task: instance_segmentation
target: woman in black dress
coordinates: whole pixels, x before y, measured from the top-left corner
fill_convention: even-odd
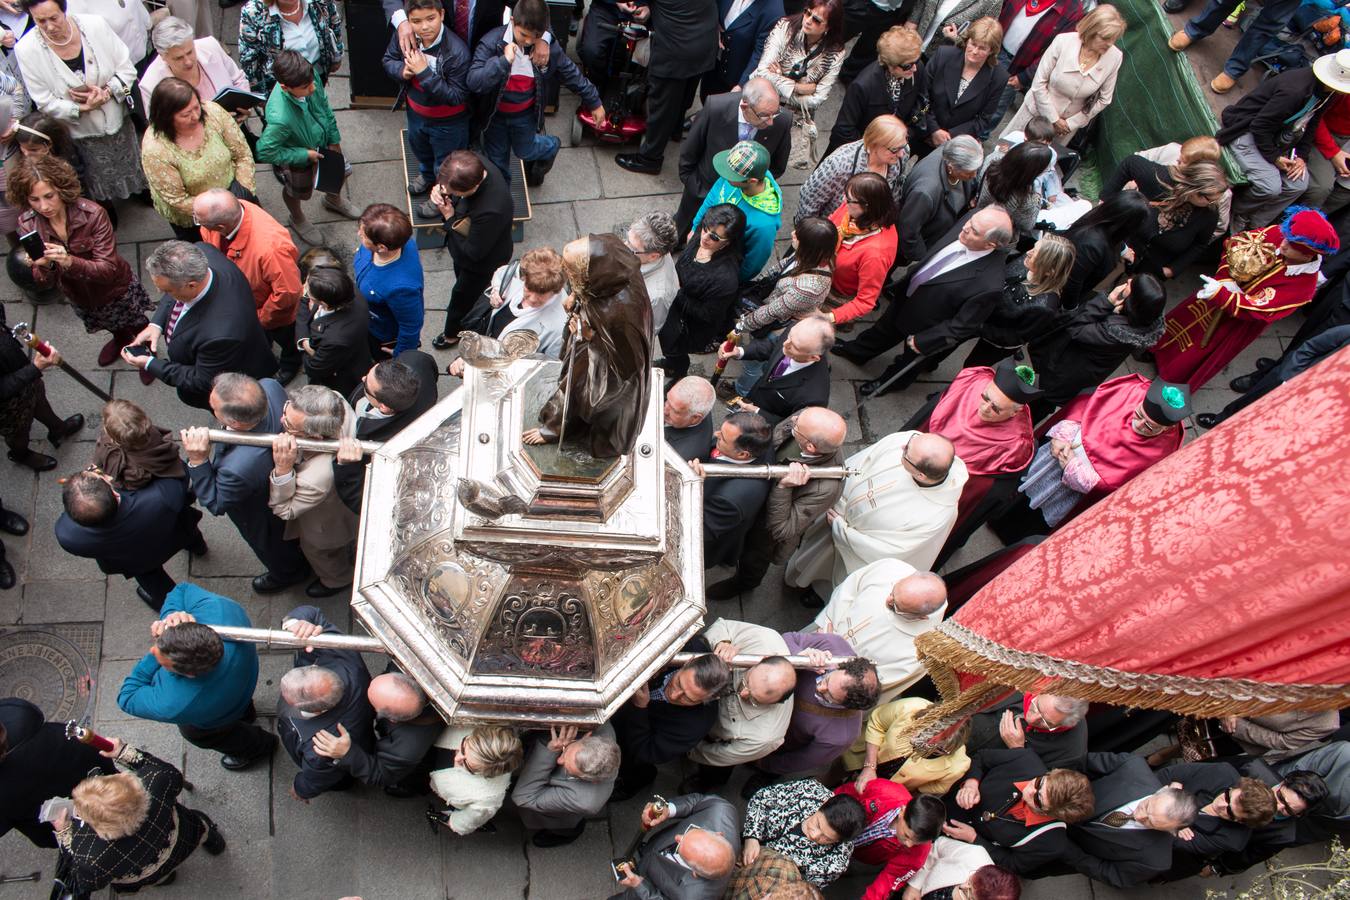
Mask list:
[[[1138,190],[1125,190],[1109,198],[1079,218],[1064,235],[1075,247],[1077,254],[1074,265],[1061,295],[1061,306],[1067,310],[1076,309],[1082,302],[1093,295],[1099,285],[1116,267],[1127,240],[1140,230],[1149,217],[1150,209],[1147,199]]]
[[[990,366],[1011,355],[1019,354],[1022,346],[1046,333],[1055,325],[1060,309],[1059,294],[1073,266],[1076,254],[1073,245],[1065,238],[1055,235],[1045,235],[1025,255],[1009,261],[1005,268],[1005,282],[1002,294],[980,331],[980,339],[965,360],[963,367]]]
[[[664,359],[659,363],[670,379],[678,380],[688,373],[691,353],[701,353],[728,330],[739,288],[740,245],[745,226],[745,215],[740,209],[729,204],[720,204],[707,209],[698,229],[698,239],[689,242],[675,264],[680,286],[659,336]]]
[[[1131,272],[1146,272],[1165,280],[1184,270],[1211,241],[1219,219],[1218,206],[1229,186],[1221,168],[1215,163],[1207,161],[1164,167],[1136,155],[1128,157],[1119,165],[1112,179],[1103,187],[1102,198],[1108,198],[1132,186],[1149,200],[1149,216],[1140,229],[1127,240],[1128,248],[1125,254]]]
[[[1145,351],[1162,336],[1166,294],[1158,280],[1150,274],[1142,273],[1132,277],[1107,294],[1097,293],[1070,317],[1064,324],[1028,347],[1033,367],[1039,375],[1044,395],[1032,404],[1033,419],[1037,420],[1082,392],[1097,387],[1118,368],[1131,353]]]

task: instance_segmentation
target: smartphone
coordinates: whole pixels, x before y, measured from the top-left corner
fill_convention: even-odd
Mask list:
[[[72,798],[54,797],[45,801],[42,805],[39,812],[39,822],[50,823],[56,819],[60,811],[65,810],[73,819],[74,815],[74,804]]]
[[[136,344],[134,345],[129,345],[123,348],[125,352],[134,357],[139,357],[154,356],[154,353],[147,344]]]
[[[33,230],[21,235],[19,239],[20,244],[24,250],[33,261],[41,259],[45,254],[45,244],[37,231]]]

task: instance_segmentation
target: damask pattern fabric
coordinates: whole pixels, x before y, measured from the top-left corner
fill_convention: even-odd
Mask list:
[[[915,641],[945,699],[925,718],[914,740],[927,741],[1008,692],[1000,684],[1037,692],[1065,691],[1093,701],[1207,717],[1256,715],[1295,708],[1336,709],[1350,704],[1350,653],[1342,627],[1350,607],[1350,564],[1345,561],[1343,524],[1350,515],[1350,497],[1339,477],[1350,449],[1350,349],[1345,349],[1276,390],[1224,424],[1157,463],[1054,534],[996,578],[936,630]]]

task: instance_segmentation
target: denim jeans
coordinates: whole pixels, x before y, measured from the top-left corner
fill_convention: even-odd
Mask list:
[[[994,127],[998,127],[1016,97],[1017,91],[1011,87],[1006,87],[1000,97],[993,119]],[[996,63],[1006,70],[1011,67],[1013,56],[1001,48]]]
[[[1243,34],[1225,64],[1224,72],[1234,79],[1239,78],[1249,69],[1253,59],[1259,55],[1273,36],[1288,23],[1299,7],[1301,0],[1266,0],[1255,19]],[[1208,0],[1202,12],[1185,23],[1184,32],[1195,42],[1214,33],[1242,0]]]
[[[512,150],[521,161],[545,160],[552,159],[557,153],[561,145],[559,137],[537,133],[535,110],[529,109],[522,112],[509,114],[498,111],[494,113],[483,135],[482,142],[484,153],[491,162],[497,166],[509,183],[512,176],[508,166]]]
[[[469,135],[469,118],[466,113],[447,119],[429,119],[408,108],[406,115],[409,142],[417,161],[420,174],[423,178],[434,182],[442,161],[453,151],[467,148]]]
[[[742,370],[735,383],[736,393],[742,397],[747,397],[764,372],[768,362],[762,360],[750,361],[741,360]]]

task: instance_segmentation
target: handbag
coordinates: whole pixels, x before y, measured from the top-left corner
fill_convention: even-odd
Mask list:
[[[1215,739],[1213,730],[1216,726],[1214,720],[1183,718],[1177,722],[1177,734],[1183,758],[1189,762],[1200,762],[1213,759],[1221,755]]]
[[[470,331],[480,334],[487,334],[490,324],[491,317],[495,309],[491,304],[491,284],[476,301],[474,305],[461,323],[460,331]],[[513,261],[505,267],[505,271],[497,286],[498,295],[504,297],[507,287],[517,275],[519,268],[519,261]]]

